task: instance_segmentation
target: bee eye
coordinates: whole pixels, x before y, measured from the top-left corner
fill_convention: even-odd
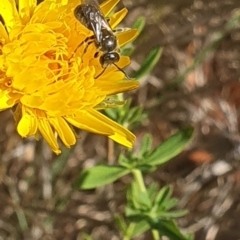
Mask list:
[[[120,58],[119,54],[116,52],[110,52],[103,54],[100,58],[100,62],[103,67],[106,67],[111,64],[118,62]]]

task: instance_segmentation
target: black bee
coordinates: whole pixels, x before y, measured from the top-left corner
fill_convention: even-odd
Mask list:
[[[114,65],[127,76],[123,70],[119,68],[116,64],[120,59],[120,57],[117,39],[112,28],[110,26],[107,19],[104,16],[98,4],[97,0],[84,0],[81,4],[76,7],[74,11],[74,14],[77,20],[81,22],[84,26],[93,32],[93,36],[96,47],[103,53],[100,57],[100,63],[104,69],[99,75],[94,78],[97,78],[104,73],[107,67],[112,64]]]

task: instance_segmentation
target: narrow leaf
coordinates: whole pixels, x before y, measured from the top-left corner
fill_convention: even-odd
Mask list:
[[[141,144],[141,148],[139,154],[140,156],[144,156],[144,155],[148,154],[151,148],[152,142],[152,136],[150,134],[146,134],[143,139]]]
[[[53,180],[56,176],[56,175],[63,171],[64,168],[67,163],[69,156],[72,150],[73,149],[66,149],[66,148],[62,151],[62,155],[61,153],[54,162],[51,168],[52,178]]]
[[[177,133],[164,142],[158,147],[145,159],[144,163],[147,164],[154,166],[163,164],[171,159],[181,152],[187,144],[191,141],[193,134],[193,128],[188,127],[181,130]]]
[[[166,199],[168,200],[170,198],[172,191],[170,187],[168,186],[164,186],[157,194],[154,201],[154,205],[158,205],[161,208],[162,205]]]
[[[157,223],[150,224],[152,227],[158,231],[159,231],[160,235],[163,235],[168,237],[169,239],[174,240],[188,240],[189,238],[185,236],[180,232],[178,228],[173,221],[169,220],[164,220],[160,219]]]
[[[135,223],[135,225],[132,231],[131,237],[133,238],[138,236],[147,231],[147,229],[148,231],[150,227],[147,221],[143,220],[142,221]]]
[[[124,219],[123,218],[123,217],[118,214],[116,214],[115,217],[114,215],[115,221],[117,225],[121,232],[125,234],[127,232],[128,226]]]
[[[184,216],[189,212],[186,210],[176,210],[178,211],[166,212],[158,212],[158,214],[161,218],[162,220],[162,218],[169,219],[179,218]]]
[[[132,125],[140,122],[141,123],[147,118],[147,114],[145,113],[143,113],[143,111],[142,107],[134,107],[130,109],[128,113],[128,120],[127,118],[129,125]]]
[[[157,47],[153,49],[152,49],[141,66],[141,68],[134,74],[133,78],[138,79],[140,79],[150,73],[159,60],[161,56],[162,52],[162,48],[161,47]]]
[[[171,209],[175,207],[176,207],[177,203],[178,205],[179,200],[175,198],[170,198],[172,199],[166,199],[166,200],[162,205],[166,211]]]
[[[123,167],[117,166],[109,166],[99,165],[83,171],[80,175],[79,179],[76,184],[82,189],[90,189],[105,185],[113,182],[130,172],[129,170]]]
[[[136,21],[134,23],[132,27],[132,28],[136,29],[135,28],[137,29],[139,33],[141,33],[145,26],[145,21],[146,23],[145,18],[146,17],[138,17]]]

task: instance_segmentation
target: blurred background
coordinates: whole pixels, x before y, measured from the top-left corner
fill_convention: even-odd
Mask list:
[[[130,76],[140,68],[147,54],[156,47],[163,46],[162,56],[151,73],[139,79],[141,86],[138,90],[127,95],[135,105],[141,105],[148,116],[134,132],[137,137],[136,149],[145,133],[150,133],[153,137],[155,147],[183,126],[195,126],[195,138],[186,150],[163,167],[146,176],[146,182],[157,181],[160,186],[171,184],[174,188],[174,196],[180,199],[179,208],[189,209],[189,214],[177,222],[183,231],[194,233],[196,240],[240,240],[240,148],[239,125],[240,90],[240,7],[239,0],[191,0],[131,0],[123,0],[122,4],[130,10],[124,22],[123,26],[131,26],[139,16],[145,18],[146,24],[138,39],[134,42],[135,50],[132,56],[132,65],[127,69]],[[77,145],[71,149],[64,149],[60,156],[54,155],[43,141],[36,141],[32,139],[21,139],[16,133],[11,111],[0,112],[0,240],[31,239],[83,239],[81,233],[86,232],[92,234],[93,239],[119,239],[118,231],[111,217],[113,209],[122,213],[125,200],[126,184],[130,181],[127,176],[116,183],[110,188],[100,188],[93,191],[78,191],[71,188],[82,169],[104,162],[107,156],[107,138],[80,131]],[[152,239],[147,234],[137,239]]]

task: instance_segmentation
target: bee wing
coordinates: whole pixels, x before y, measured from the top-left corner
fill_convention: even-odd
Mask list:
[[[112,30],[112,29],[109,24],[108,21],[102,12],[100,8],[99,4],[97,0],[84,0],[90,4],[95,6],[96,12],[95,20],[98,21],[101,27],[100,29],[101,31],[101,28],[104,28],[111,32]]]
[[[109,31],[109,32],[113,32],[113,31],[108,22],[106,18],[103,17],[102,20],[101,26]]]
[[[91,19],[90,24],[93,32],[94,32],[96,39],[97,43],[100,43],[101,41],[102,35],[101,31],[102,27],[102,21],[100,13],[98,11],[96,12],[92,12],[90,18]]]
[[[101,10],[97,0],[83,0],[81,5],[79,5],[80,9],[83,4],[86,9],[84,10],[83,17],[79,14],[77,10],[75,10],[75,14],[76,18],[82,22],[88,29],[92,30],[95,36],[96,43],[99,45],[101,44],[102,40],[102,30],[103,28],[109,30],[107,31],[111,32],[113,31],[110,26],[107,20]]]
[[[86,4],[93,5],[97,8],[99,8],[99,4],[97,0],[83,0],[81,4]]]

